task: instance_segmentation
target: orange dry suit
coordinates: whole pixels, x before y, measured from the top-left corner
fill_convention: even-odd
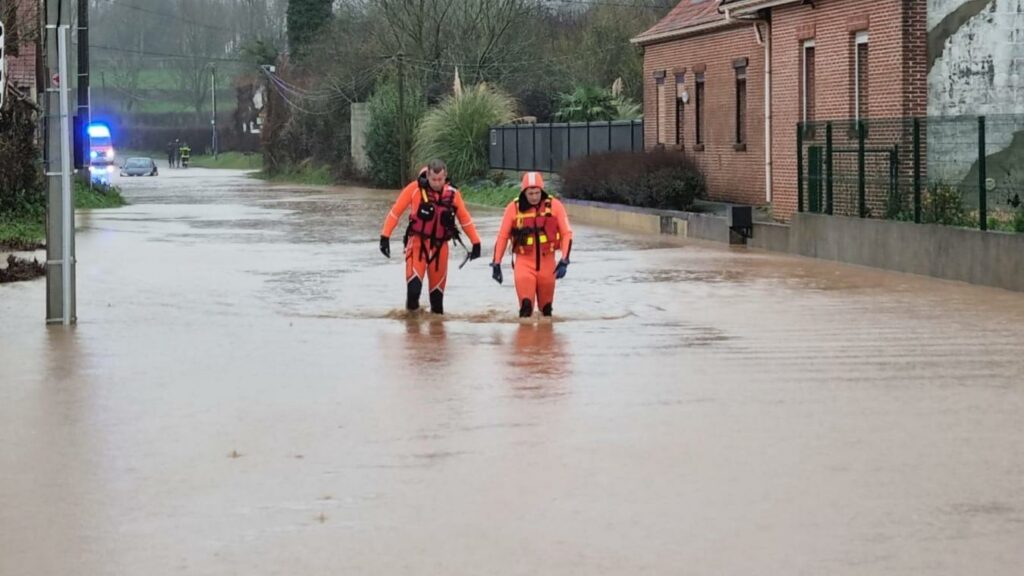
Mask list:
[[[390,237],[405,209],[410,209],[409,224],[404,237],[405,251],[407,291],[407,310],[419,309],[419,300],[424,280],[429,279],[428,291],[432,312],[443,313],[443,294],[446,285],[449,253],[448,241],[462,242],[455,224],[457,220],[473,244],[479,244],[480,240],[471,216],[466,208],[459,191],[448,183],[438,192],[429,187],[421,187],[419,181],[413,181],[402,190],[385,220],[381,233],[382,237]]]
[[[564,206],[560,201],[543,192],[538,206],[530,205],[524,192],[507,206],[498,234],[494,253],[493,264],[500,265],[507,245],[511,241],[515,285],[520,306],[520,316],[531,316],[533,309],[539,309],[545,317],[551,315],[555,288],[556,250],[561,250],[561,259],[568,262],[572,244],[573,235]]]

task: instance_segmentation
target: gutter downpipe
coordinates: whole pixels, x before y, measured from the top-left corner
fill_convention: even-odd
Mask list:
[[[770,20],[764,19],[754,20],[753,25],[757,44],[764,47],[764,118],[765,178],[766,201],[771,204],[773,196],[773,185],[772,130],[772,119],[771,94],[772,86],[771,47],[771,33]],[[734,20],[728,8],[724,8],[724,14],[727,22]],[[764,23],[764,33],[762,34],[760,27],[760,23]]]
[[[761,39],[765,49],[764,89],[765,95],[764,107],[765,145],[765,156],[766,202],[771,203],[773,199],[773,176],[772,139],[772,100],[771,96],[772,88],[772,74],[771,59],[772,55],[771,44],[771,30],[770,21],[765,20],[765,35]],[[755,30],[760,31],[759,23],[754,23]]]

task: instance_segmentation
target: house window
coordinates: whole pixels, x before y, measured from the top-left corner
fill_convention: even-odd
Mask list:
[[[705,123],[704,119],[705,109],[705,77],[703,73],[695,75],[695,113],[696,117],[695,126],[695,141],[697,145],[703,145],[705,136]]]
[[[684,144],[684,114],[686,97],[685,80],[685,74],[676,74],[676,94],[675,105],[676,113],[675,144],[681,148]]]
[[[746,66],[736,67],[736,90],[735,131],[735,144],[746,144],[747,114],[747,70]]]
[[[662,145],[666,143],[666,131],[667,129],[665,116],[665,86],[664,77],[656,79],[656,103],[655,114],[657,129],[657,144]]]
[[[857,121],[866,118],[868,114],[869,84],[869,37],[867,32],[860,32],[855,35],[854,48],[854,80],[853,84],[854,90],[853,99],[854,117]]]
[[[801,88],[801,93],[802,121],[807,122],[813,121],[815,117],[815,44],[813,40],[805,41],[803,48]]]

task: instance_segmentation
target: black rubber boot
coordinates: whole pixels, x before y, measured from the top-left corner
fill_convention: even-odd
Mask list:
[[[519,318],[528,318],[532,316],[533,310],[533,305],[531,299],[523,299],[521,305],[519,313]]]
[[[552,303],[547,303],[549,304],[544,305],[542,309],[542,314],[544,317],[548,317],[552,316]]]
[[[419,301],[422,288],[422,281],[418,278],[412,278],[407,285],[407,298],[406,309],[411,311],[419,309]]]
[[[444,295],[441,290],[435,290],[430,292],[429,296],[431,312],[437,314],[443,314],[443,299]]]

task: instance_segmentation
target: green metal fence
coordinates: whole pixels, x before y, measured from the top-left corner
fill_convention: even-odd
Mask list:
[[[1024,115],[838,120],[801,123],[797,125],[798,179],[798,211],[871,218],[878,218],[1024,232]]]

